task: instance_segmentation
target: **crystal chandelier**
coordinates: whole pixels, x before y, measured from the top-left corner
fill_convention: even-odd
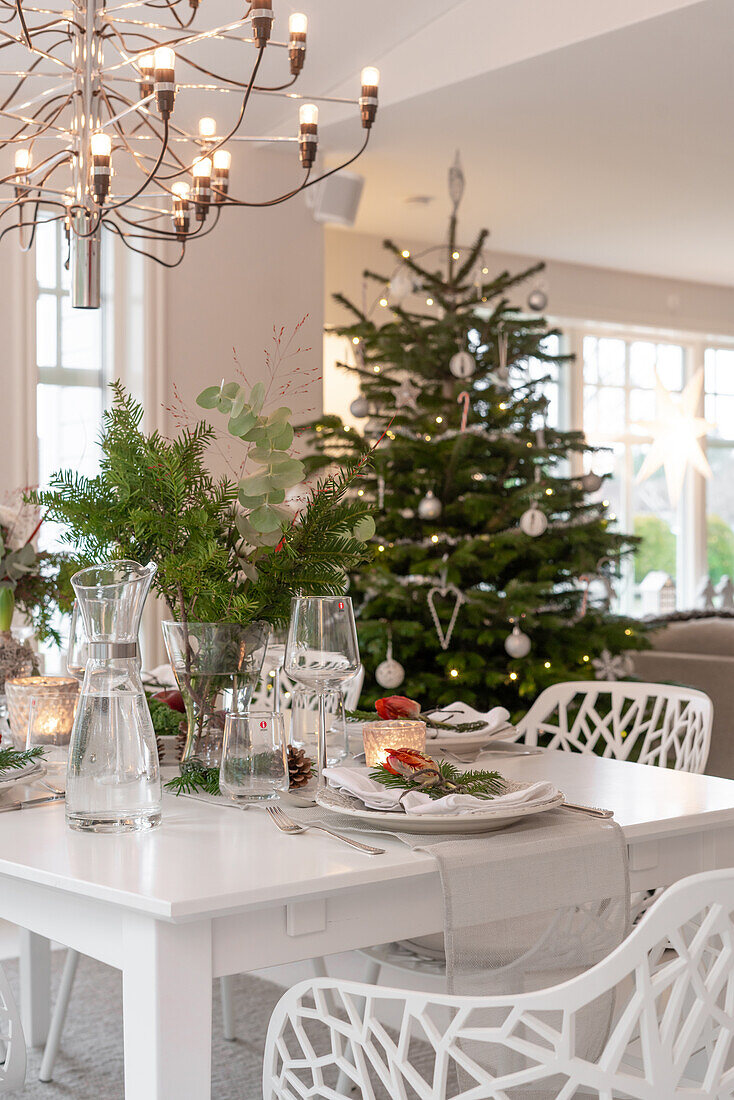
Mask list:
[[[188,0],[188,12],[182,0],[115,0],[107,7],[102,0],[72,0],[72,10],[60,10],[20,0],[0,0],[0,13],[7,8],[7,19],[0,18],[0,49],[9,49],[11,58],[22,55],[27,67],[1,69],[0,148],[11,151],[13,171],[0,179],[8,196],[0,198],[0,238],[17,231],[23,250],[31,249],[39,220],[63,221],[70,252],[72,304],[79,309],[100,307],[100,248],[103,231],[114,233],[129,248],[172,268],[183,261],[188,243],[213,231],[225,207],[263,208],[282,203],[354,161],[365,150],[377,110],[379,71],[371,66],[362,70],[360,99],[320,96],[310,101],[290,89],[303,70],[306,53],[307,16],[291,14],[287,42],[273,38],[272,0],[255,0],[240,18],[201,30],[200,0]],[[298,145],[302,177],[290,191],[257,202],[236,195],[231,173],[231,146],[238,141],[292,142]],[[364,136],[358,151],[336,169],[317,175],[314,168],[318,144],[318,101],[358,104]],[[246,137],[241,131],[249,104],[262,97],[282,96],[299,101],[298,136]],[[191,119],[192,100],[204,94],[219,96],[227,105],[227,125],[205,116],[195,125]],[[289,72],[281,84],[257,82],[265,51],[285,50]],[[229,63],[227,72],[214,72],[209,58],[215,52]],[[249,79],[242,80],[242,53],[252,51]],[[154,242],[169,242],[163,257]]]

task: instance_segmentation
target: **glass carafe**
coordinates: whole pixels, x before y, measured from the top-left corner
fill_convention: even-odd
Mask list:
[[[70,828],[100,832],[123,832],[147,829],[161,823],[161,785],[155,736],[141,679],[138,634],[143,607],[157,566],[152,563],[144,567],[134,561],[122,560],[94,566],[76,573],[71,579],[83,618],[88,647],[86,667],[70,741],[66,788],[66,819]]]

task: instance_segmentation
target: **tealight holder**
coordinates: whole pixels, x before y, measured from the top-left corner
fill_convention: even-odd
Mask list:
[[[79,689],[79,682],[71,677],[27,676],[7,680],[5,687],[11,736],[15,748],[25,749],[28,737],[31,702],[34,708],[34,743],[39,744],[47,740],[50,745],[68,744],[71,733]]]
[[[404,748],[424,752],[426,745],[426,724],[420,721],[410,720],[383,720],[363,723],[363,736],[366,764],[372,767],[385,762],[389,750]]]

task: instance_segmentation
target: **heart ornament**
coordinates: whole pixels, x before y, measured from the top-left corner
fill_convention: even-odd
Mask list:
[[[444,651],[448,649],[455,626],[458,614],[462,604],[466,603],[466,598],[455,584],[444,584],[440,586],[434,586],[428,591],[427,600],[432,619],[438,636],[441,647]],[[454,596],[454,603],[448,626],[444,633],[435,604],[436,597],[444,599],[450,596]]]

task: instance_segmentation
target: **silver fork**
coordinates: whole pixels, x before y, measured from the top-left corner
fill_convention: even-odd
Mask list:
[[[300,825],[287,816],[279,806],[269,806],[265,807],[269,815],[281,832],[291,835],[295,835],[311,829],[316,829],[325,833],[335,839],[341,840],[348,845],[368,855],[375,855],[384,854],[384,849],[368,845],[333,831],[321,825],[316,824]]]

